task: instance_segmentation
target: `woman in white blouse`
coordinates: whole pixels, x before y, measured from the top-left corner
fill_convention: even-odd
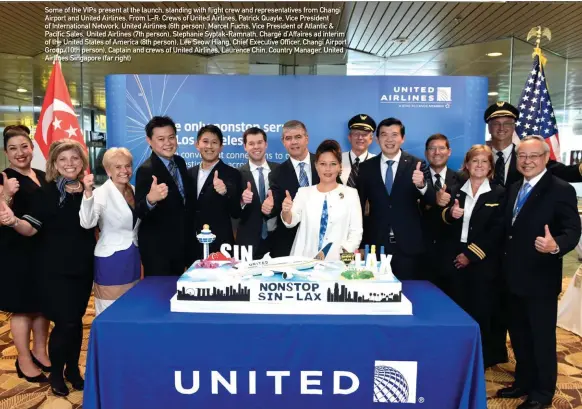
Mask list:
[[[441,272],[439,287],[480,324],[485,368],[499,363],[498,352],[494,350],[495,343],[491,341],[492,321],[495,306],[499,303],[499,256],[503,230],[505,188],[489,182],[493,176],[493,155],[491,149],[484,145],[474,145],[466,154],[462,169],[463,173],[468,179],[463,186],[452,191],[453,204],[442,211],[443,227],[442,235],[443,239],[442,261],[434,263]]]
[[[327,255],[326,260],[339,260],[342,250],[352,252],[359,248],[363,233],[361,208],[358,194],[356,189],[339,184],[338,179],[341,169],[341,149],[336,140],[325,140],[318,147],[315,156],[315,164],[320,180],[320,184],[300,188],[293,201],[288,191],[282,205],[281,219],[288,229],[299,225],[291,251],[292,256],[314,257],[327,243],[333,243]]]
[[[109,148],[103,158],[103,165],[109,178],[103,185],[93,191],[93,179],[91,174],[85,177],[85,191],[80,211],[80,220],[81,226],[88,229],[99,225],[100,232],[99,239],[95,248],[95,280],[94,284],[95,306],[96,316],[100,313],[128,290],[136,284],[141,274],[141,266],[139,252],[137,246],[137,234],[139,223],[135,211],[134,188],[129,182],[132,176],[132,154],[125,148]]]

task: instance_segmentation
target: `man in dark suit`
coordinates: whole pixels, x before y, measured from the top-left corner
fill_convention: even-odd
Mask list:
[[[516,147],[513,143],[513,138],[517,119],[519,115],[517,108],[506,102],[498,102],[492,105],[485,111],[484,118],[488,126],[488,130],[491,136],[491,145],[495,162],[495,173],[494,182],[503,186],[509,186],[515,182],[521,180],[522,176],[519,172],[517,166]],[[567,166],[554,160],[549,159],[547,163],[546,167],[554,176],[571,183],[575,183],[582,182],[582,164]]]
[[[141,220],[138,236],[139,248],[145,276],[162,275],[180,276],[191,263],[190,242],[193,237],[191,205],[195,197],[184,159],[176,154],[177,148],[176,126],[171,118],[156,116],[151,119],[145,127],[146,139],[152,150],[152,155],[137,169],[135,195],[137,215]]]
[[[517,149],[517,167],[523,178],[509,188],[507,193],[508,201],[505,213],[505,233],[502,260],[502,271],[509,293],[509,331],[516,359],[515,381],[512,386],[498,391],[497,396],[504,398],[515,398],[527,395],[527,399],[517,408],[524,409],[541,409],[551,405],[557,380],[556,329],[558,296],[561,290],[562,276],[562,257],[576,247],[581,233],[581,224],[577,209],[577,197],[573,187],[553,175],[546,168],[549,157],[549,147],[541,136],[531,136],[523,139]]]
[[[220,247],[224,242],[234,246],[235,241],[231,218],[238,219],[241,212],[240,198],[241,188],[241,175],[236,169],[225,164],[219,157],[223,147],[223,135],[220,129],[214,125],[206,125],[198,130],[196,146],[200,153],[202,160],[200,164],[188,170],[194,187],[194,193],[196,198],[194,207],[195,215],[194,234],[199,234],[204,225],[209,225],[210,230],[216,237],[209,249],[211,253],[220,251]],[[199,261],[203,256],[203,246],[193,236],[192,240],[194,259]]]
[[[368,200],[370,221],[364,230],[362,244],[376,245],[378,249],[383,245],[387,254],[392,254],[392,270],[399,279],[417,279],[421,277],[420,256],[425,252],[421,224],[421,214],[418,207],[418,200],[423,197],[428,205],[435,205],[435,192],[432,186],[427,185],[422,168],[423,161],[405,152],[400,149],[405,137],[405,127],[399,119],[389,118],[379,123],[376,137],[383,153],[360,164],[358,179],[356,183],[363,211]]]
[[[459,189],[464,182],[461,174],[447,167],[447,163],[451,153],[449,141],[445,135],[437,133],[429,136],[425,144],[425,156],[430,164],[424,173],[428,184],[435,190],[437,205],[428,205],[422,197],[420,201],[420,208],[422,215],[422,227],[426,249],[426,255],[424,259],[423,278],[429,280],[439,286],[439,266],[434,263],[439,258],[442,252],[441,244],[448,229],[443,228],[442,213],[443,208],[452,204],[451,197],[451,192]]]
[[[269,180],[273,198],[267,198],[264,205],[271,208],[270,216],[277,217],[277,227],[273,235],[273,246],[270,255],[274,257],[289,256],[298,227],[287,229],[281,219],[280,215],[282,208],[282,204],[288,191],[293,199],[299,187],[314,185],[319,183],[319,178],[315,166],[315,156],[308,151],[309,137],[305,125],[301,122],[294,119],[283,124],[282,141],[290,157],[270,174]]]
[[[263,204],[266,198],[271,195],[268,175],[280,165],[266,160],[267,140],[267,135],[261,128],[253,127],[246,130],[243,135],[244,148],[248,155],[250,161],[239,168],[242,178],[243,192],[241,196],[241,205],[242,209],[238,226],[236,240],[238,245],[253,246],[253,259],[259,259],[270,250],[270,245],[273,241],[268,238],[276,228],[277,220],[273,217],[267,218],[272,209],[267,208],[263,209]]]

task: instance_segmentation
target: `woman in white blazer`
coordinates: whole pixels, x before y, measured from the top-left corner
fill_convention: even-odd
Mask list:
[[[85,177],[85,191],[80,211],[80,222],[82,227],[89,229],[98,225],[100,230],[99,239],[95,248],[95,277],[94,282],[95,310],[96,316],[100,313],[128,290],[135,285],[140,278],[141,266],[137,240],[137,234],[139,223],[135,212],[134,187],[129,183],[132,176],[132,154],[125,148],[110,148],[103,157],[103,165],[109,178],[103,185],[93,191],[93,174]]]
[[[343,250],[352,252],[359,248],[363,232],[361,206],[357,190],[338,183],[338,179],[341,169],[341,148],[335,140],[325,140],[318,147],[315,155],[316,167],[320,180],[320,184],[300,188],[293,201],[288,191],[282,206],[281,218],[286,228],[292,228],[299,224],[291,252],[291,256],[315,257],[319,250],[329,243],[333,243],[327,255],[326,260],[340,260],[340,255]]]

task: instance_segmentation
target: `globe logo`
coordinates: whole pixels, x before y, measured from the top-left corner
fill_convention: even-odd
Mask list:
[[[405,378],[401,372],[389,366],[375,366],[374,383],[374,402],[389,403],[407,403],[409,395],[409,387]]]

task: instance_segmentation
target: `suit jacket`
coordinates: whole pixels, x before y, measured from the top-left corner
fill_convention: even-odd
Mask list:
[[[562,257],[576,247],[581,234],[581,223],[577,208],[577,197],[573,187],[547,171],[533,188],[512,225],[513,211],[519,190],[523,184],[523,180],[510,186],[507,193],[508,200],[504,216],[505,234],[503,240],[502,269],[509,291],[520,296],[556,296],[561,292],[562,276]],[[558,255],[544,254],[537,251],[534,245],[536,238],[544,236],[545,225],[549,226],[550,231],[560,249]]]
[[[139,218],[134,227],[133,220],[133,213],[122,194],[109,178],[103,185],[94,190],[92,198],[87,199],[84,194],[79,214],[81,226],[87,229],[93,228],[99,224],[100,233],[94,254],[99,257],[107,257],[119,251],[128,249],[132,243],[136,246],[138,245],[138,233],[140,222]]]
[[[499,242],[503,235],[503,222],[505,206],[505,188],[494,184],[490,184],[491,190],[480,195],[474,206],[469,222],[468,236],[466,245],[460,241],[464,218],[454,219],[451,214],[449,206],[441,210],[441,221],[445,231],[443,235],[445,241],[441,249],[442,261],[440,271],[446,274],[454,274],[460,272],[454,266],[453,261],[461,251],[470,261],[471,274],[478,274],[479,278],[491,279],[498,275],[499,267],[499,255],[500,251]],[[467,194],[461,190],[462,184],[452,191],[452,200],[457,199],[461,208],[464,208]]]
[[[138,236],[142,261],[145,266],[151,261],[161,257],[171,260],[184,259],[184,267],[189,267],[193,261],[190,254],[191,242],[193,236],[192,223],[193,216],[191,206],[195,196],[187,171],[186,164],[183,158],[178,155],[174,155],[174,159],[182,179],[184,189],[185,199],[181,195],[173,178],[165,165],[154,152],[138,169],[136,175],[135,199],[137,216],[141,221]],[[165,183],[168,187],[168,196],[150,209],[146,202],[146,197],[150,190],[152,182],[152,176],[156,176],[159,184]]]
[[[262,202],[260,201],[259,192],[253,176],[248,162],[239,168],[241,174],[242,182],[241,190],[245,191],[248,182],[250,182],[253,195],[253,199],[251,203],[246,205],[241,211],[240,218],[238,225],[236,240],[238,244],[247,246],[252,245],[254,250],[258,249],[261,238],[262,228],[262,223],[270,218],[263,214],[261,210]],[[277,169],[280,165],[278,163],[267,161],[270,171],[269,175]]]
[[[277,217],[277,228],[272,236],[273,240],[272,244],[271,257],[289,256],[298,227],[287,229],[282,222],[280,215],[282,208],[282,203],[285,198],[285,191],[288,190],[293,199],[299,188],[299,183],[296,172],[290,158],[289,158],[273,171],[269,175],[269,181],[274,200],[274,208],[269,216],[273,216]],[[310,154],[311,170],[312,178],[311,185],[315,185],[319,183],[319,177],[315,167],[315,155]]]
[[[418,204],[419,199],[423,198],[422,194],[412,182],[412,175],[418,162],[426,163],[422,160],[402,151],[401,156],[394,179],[391,195],[387,193],[381,172],[381,161],[383,156],[379,155],[362,163],[360,167],[358,179],[356,183],[361,203],[363,214],[367,201],[369,205],[369,223],[365,223],[362,245],[389,246],[390,228],[394,232],[397,248],[403,253],[411,256],[421,254],[424,250],[423,236],[421,224],[421,214]],[[427,182],[427,189],[424,195],[424,200],[430,205],[435,205],[435,192],[433,186]]]
[[[582,182],[582,165],[565,165],[554,160],[549,160],[546,167],[553,175],[567,182],[574,183]],[[523,177],[517,168],[517,157],[516,148],[514,144],[511,156],[505,186],[508,187],[514,183],[523,180]]]
[[[241,176],[238,170],[219,160],[206,180],[197,198],[194,202],[195,220],[194,227],[194,236],[202,230],[204,224],[208,224],[212,233],[216,235],[216,239],[210,246],[210,252],[218,252],[223,243],[234,245],[235,241],[231,218],[239,219],[241,211],[240,199],[241,193]],[[213,188],[214,171],[218,171],[218,177],[226,184],[227,192],[224,196],[219,194]],[[198,176],[200,165],[189,169],[188,173],[192,181],[194,194],[198,192]],[[203,246],[193,236],[192,240],[194,259],[197,260],[203,258]]]

